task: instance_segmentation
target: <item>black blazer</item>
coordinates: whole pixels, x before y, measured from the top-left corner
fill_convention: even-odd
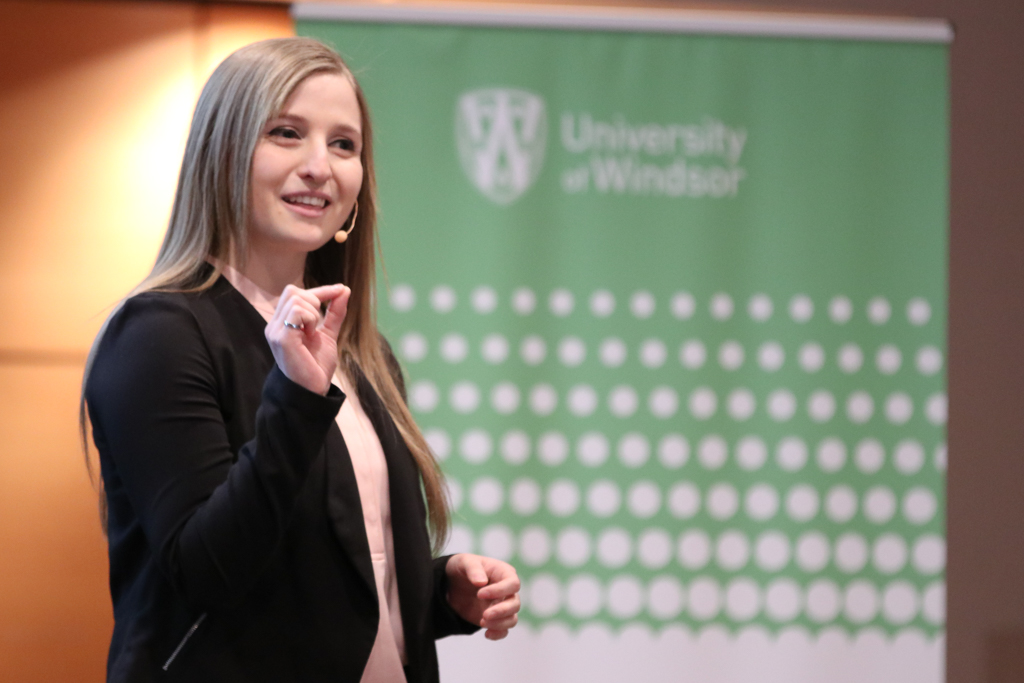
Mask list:
[[[111,319],[97,352],[85,392],[108,501],[110,580],[115,622],[108,662],[108,681],[292,681],[359,682],[378,629],[379,613],[373,572],[353,467],[335,418],[345,396],[334,386],[325,398],[292,382],[277,368],[264,335],[265,320],[224,277],[201,293],[146,293],[130,298]],[[418,468],[386,410],[365,378],[357,379],[357,392],[382,444],[388,468],[396,567],[410,683],[438,681],[435,638],[477,630],[448,606],[444,557],[432,561]]]

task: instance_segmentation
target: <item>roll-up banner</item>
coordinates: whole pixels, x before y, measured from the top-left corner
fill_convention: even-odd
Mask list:
[[[521,622],[504,642],[455,637],[438,643],[445,682],[934,683],[943,680],[945,601],[945,361],[948,145],[948,25],[940,23],[700,13],[297,5],[297,31],[335,45],[358,75],[372,109],[384,260],[379,319],[406,370],[411,408],[448,476],[455,521],[449,550],[487,554],[515,564],[523,583]]]

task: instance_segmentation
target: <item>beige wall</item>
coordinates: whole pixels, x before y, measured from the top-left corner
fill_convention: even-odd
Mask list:
[[[108,309],[149,271],[165,226],[190,115],[199,89],[213,66],[236,47],[262,38],[294,33],[285,8],[170,2],[0,1],[0,293],[0,440],[0,681],[102,681],[112,622],[104,541],[98,523],[96,496],[88,481],[75,431],[83,358]]]

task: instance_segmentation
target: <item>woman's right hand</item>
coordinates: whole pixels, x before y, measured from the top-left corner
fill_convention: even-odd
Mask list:
[[[274,314],[264,331],[277,364],[287,377],[310,391],[323,395],[327,394],[338,363],[338,337],[344,320],[351,291],[347,286],[336,284],[304,290],[289,284],[283,291]],[[321,320],[320,308],[323,303],[327,304],[327,311]]]

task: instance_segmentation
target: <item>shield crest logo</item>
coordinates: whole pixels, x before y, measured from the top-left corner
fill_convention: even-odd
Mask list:
[[[481,193],[499,205],[508,205],[522,195],[538,176],[544,159],[547,133],[547,118],[543,98],[524,90],[503,88],[490,88],[466,92],[460,96],[457,104],[455,128],[456,138],[461,164],[468,178]]]

